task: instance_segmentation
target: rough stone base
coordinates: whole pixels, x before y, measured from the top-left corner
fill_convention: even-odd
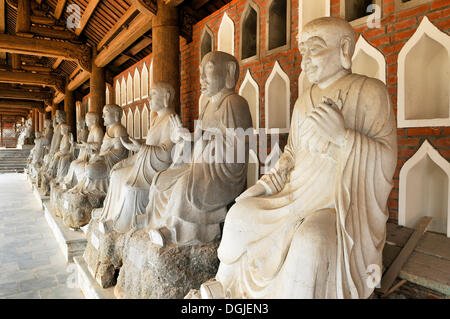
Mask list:
[[[85,261],[82,256],[74,257],[74,261],[77,266],[78,284],[79,287],[87,299],[115,299],[114,294],[113,287],[107,289],[103,289],[99,287],[95,280],[92,276],[88,269],[88,267]]]
[[[63,190],[59,191],[60,199],[56,202],[58,202],[59,211],[63,218],[63,221],[66,226],[77,229],[87,225],[91,219],[91,214],[94,209],[102,207],[106,194],[99,191],[86,194],[77,193],[73,193]]]
[[[107,288],[116,285],[117,270],[122,266],[122,253],[125,235],[112,231],[105,234],[99,231],[99,225],[97,220],[91,220],[86,234],[87,244],[83,257],[93,278],[97,281],[98,285],[103,288]]]
[[[217,255],[218,241],[200,246],[180,246],[170,245],[160,248],[150,243],[148,234],[144,229],[126,233],[123,255],[123,262],[114,292],[117,298],[157,299],[182,298],[186,296],[191,289],[198,289],[202,283],[215,276],[219,265]]]
[[[74,256],[78,256],[82,255],[85,249],[86,245],[86,239],[84,233],[80,231],[75,231],[70,229],[62,223],[61,219],[56,217],[53,212],[53,208],[48,201],[44,203],[45,217],[52,231],[58,245],[63,253],[65,257],[66,261],[71,262]]]

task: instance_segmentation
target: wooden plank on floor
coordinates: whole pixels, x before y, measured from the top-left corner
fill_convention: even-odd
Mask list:
[[[402,269],[408,258],[414,250],[422,236],[429,226],[431,222],[432,218],[430,217],[422,217],[416,228],[416,229],[407,242],[394,261],[383,276],[381,282],[381,288],[377,290],[378,293],[385,294],[389,291],[392,285]]]

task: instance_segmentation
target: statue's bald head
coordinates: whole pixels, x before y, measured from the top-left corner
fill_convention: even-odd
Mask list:
[[[212,51],[205,55],[201,61],[200,70],[200,81],[202,89],[202,93],[208,96],[212,96],[216,94],[224,88],[230,89],[234,89],[239,78],[239,64],[237,60],[234,56],[222,51]]]
[[[302,70],[305,71],[310,82],[315,83],[324,83],[334,75],[343,70],[351,70],[352,58],[355,47],[355,33],[351,25],[343,19],[331,17],[322,17],[314,20],[306,24],[303,28],[298,40],[299,49],[302,56]]]

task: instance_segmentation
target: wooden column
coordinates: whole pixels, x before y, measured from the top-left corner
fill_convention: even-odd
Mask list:
[[[39,129],[39,114],[38,109],[34,108],[32,111],[32,115],[33,119],[32,121],[33,125],[33,132],[37,132]]]
[[[19,35],[30,33],[31,22],[30,15],[30,0],[18,0],[17,20],[16,27],[16,33]]]
[[[76,122],[75,118],[76,116],[75,101],[74,92],[68,89],[67,84],[66,87],[64,101],[64,110],[66,113],[66,123],[69,125],[74,136],[74,140],[76,140]]]
[[[43,131],[44,123],[44,114],[45,116],[44,112],[39,112],[39,132],[42,132]]]
[[[100,124],[103,128],[102,111],[104,106],[106,102],[106,93],[105,70],[103,67],[97,67],[94,62],[97,55],[97,50],[93,47],[92,71],[90,81],[90,94],[91,102],[89,107],[88,112],[93,112],[99,114]]]
[[[170,84],[174,87],[176,94],[175,93],[174,103],[175,111],[180,115],[180,53],[179,40],[178,13],[177,8],[170,6],[164,4],[164,0],[157,0],[157,14],[153,17],[152,36],[153,41],[152,45],[153,55],[153,81],[154,83],[162,81]]]

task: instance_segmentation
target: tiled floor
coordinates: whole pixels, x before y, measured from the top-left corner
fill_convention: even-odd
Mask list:
[[[44,214],[33,194],[24,174],[0,174],[0,298],[36,298],[79,299],[84,297],[78,288],[72,288],[71,283],[75,277],[75,268],[73,264],[67,264],[57,245],[49,227],[45,219]]]

